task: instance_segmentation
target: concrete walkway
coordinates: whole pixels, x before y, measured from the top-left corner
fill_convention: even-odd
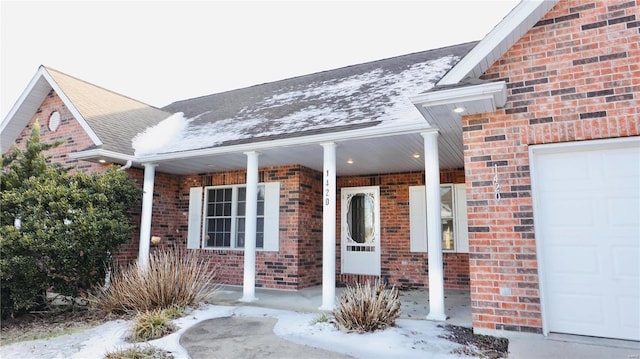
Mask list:
[[[258,318],[225,317],[206,320],[195,325],[185,332],[180,339],[180,345],[186,348],[192,359],[269,359],[300,358],[302,353],[305,359],[323,359],[328,358],[347,359],[352,357],[338,353],[298,344],[286,340],[274,335],[274,329],[277,319],[273,318]]]
[[[640,359],[640,342],[617,340],[570,335],[552,334],[546,337],[542,335],[504,331],[493,335],[509,338],[509,358],[523,359],[586,358],[599,359],[603,358]],[[240,307],[247,306],[280,309],[305,313],[320,313],[319,307],[322,302],[322,291],[320,286],[297,291],[286,291],[263,289],[256,289],[257,301],[250,303],[238,302],[243,293],[240,287],[224,286],[211,304]],[[229,327],[240,326],[236,341],[238,350],[243,349],[247,342],[240,333],[247,333],[247,325],[256,326],[255,332],[267,342],[278,343],[268,347],[265,353],[261,347],[259,357],[269,358],[288,357],[297,357],[296,353],[304,353],[304,357],[315,358],[331,357],[336,358],[346,358],[346,356],[284,341],[273,334],[272,330],[275,319],[263,318],[259,320],[249,320],[250,324],[237,322]],[[446,323],[460,326],[471,327],[471,310],[469,292],[462,290],[445,290],[445,306],[448,317]],[[402,319],[425,319],[428,313],[428,290],[424,289],[400,291],[402,306]],[[199,355],[204,353],[210,356],[216,341],[223,338],[216,339],[208,334],[200,338],[197,343],[188,343],[198,332],[207,333],[207,327],[214,325],[211,321],[205,321],[185,333],[184,346],[194,358],[205,357]],[[237,358],[251,358],[250,348]],[[344,288],[337,288],[336,294],[338,297]]]

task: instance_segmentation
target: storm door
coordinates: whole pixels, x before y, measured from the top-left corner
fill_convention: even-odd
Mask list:
[[[379,186],[364,187],[342,188],[341,193],[341,263],[342,273],[373,275],[380,275],[380,219]]]

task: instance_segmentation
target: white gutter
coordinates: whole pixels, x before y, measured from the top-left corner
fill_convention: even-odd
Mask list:
[[[158,162],[170,160],[234,153],[240,153],[248,151],[262,151],[271,149],[295,146],[300,145],[319,144],[329,142],[334,142],[400,135],[423,132],[432,130],[437,131],[426,122],[416,123],[402,126],[388,127],[373,127],[327,134],[322,134],[291,138],[279,140],[269,140],[233,145],[161,154],[148,155],[136,157],[136,162]]]

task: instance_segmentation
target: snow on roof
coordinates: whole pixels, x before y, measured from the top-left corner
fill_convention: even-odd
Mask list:
[[[381,128],[424,122],[423,118],[408,97],[431,88],[475,43],[422,52],[251,87],[173,103],[162,110],[175,114],[138,134],[131,142],[137,156],[184,151],[221,146],[252,141],[263,141],[277,138],[296,137],[311,133],[331,133],[350,129],[375,126]]]

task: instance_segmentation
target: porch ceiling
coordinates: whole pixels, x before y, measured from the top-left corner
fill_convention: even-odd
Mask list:
[[[406,134],[334,141],[337,145],[336,154],[337,175],[341,176],[383,173],[393,173],[424,170],[424,141],[419,132]],[[153,161],[158,164],[157,171],[172,174],[185,174],[204,173],[246,169],[246,156],[244,152],[251,149],[243,148],[236,151],[216,154],[186,156],[181,158]],[[297,164],[319,171],[323,170],[323,149],[319,142],[308,143],[259,149],[259,167],[264,167]],[[439,156],[440,168],[463,168],[462,139],[461,129],[441,129],[439,141]]]

